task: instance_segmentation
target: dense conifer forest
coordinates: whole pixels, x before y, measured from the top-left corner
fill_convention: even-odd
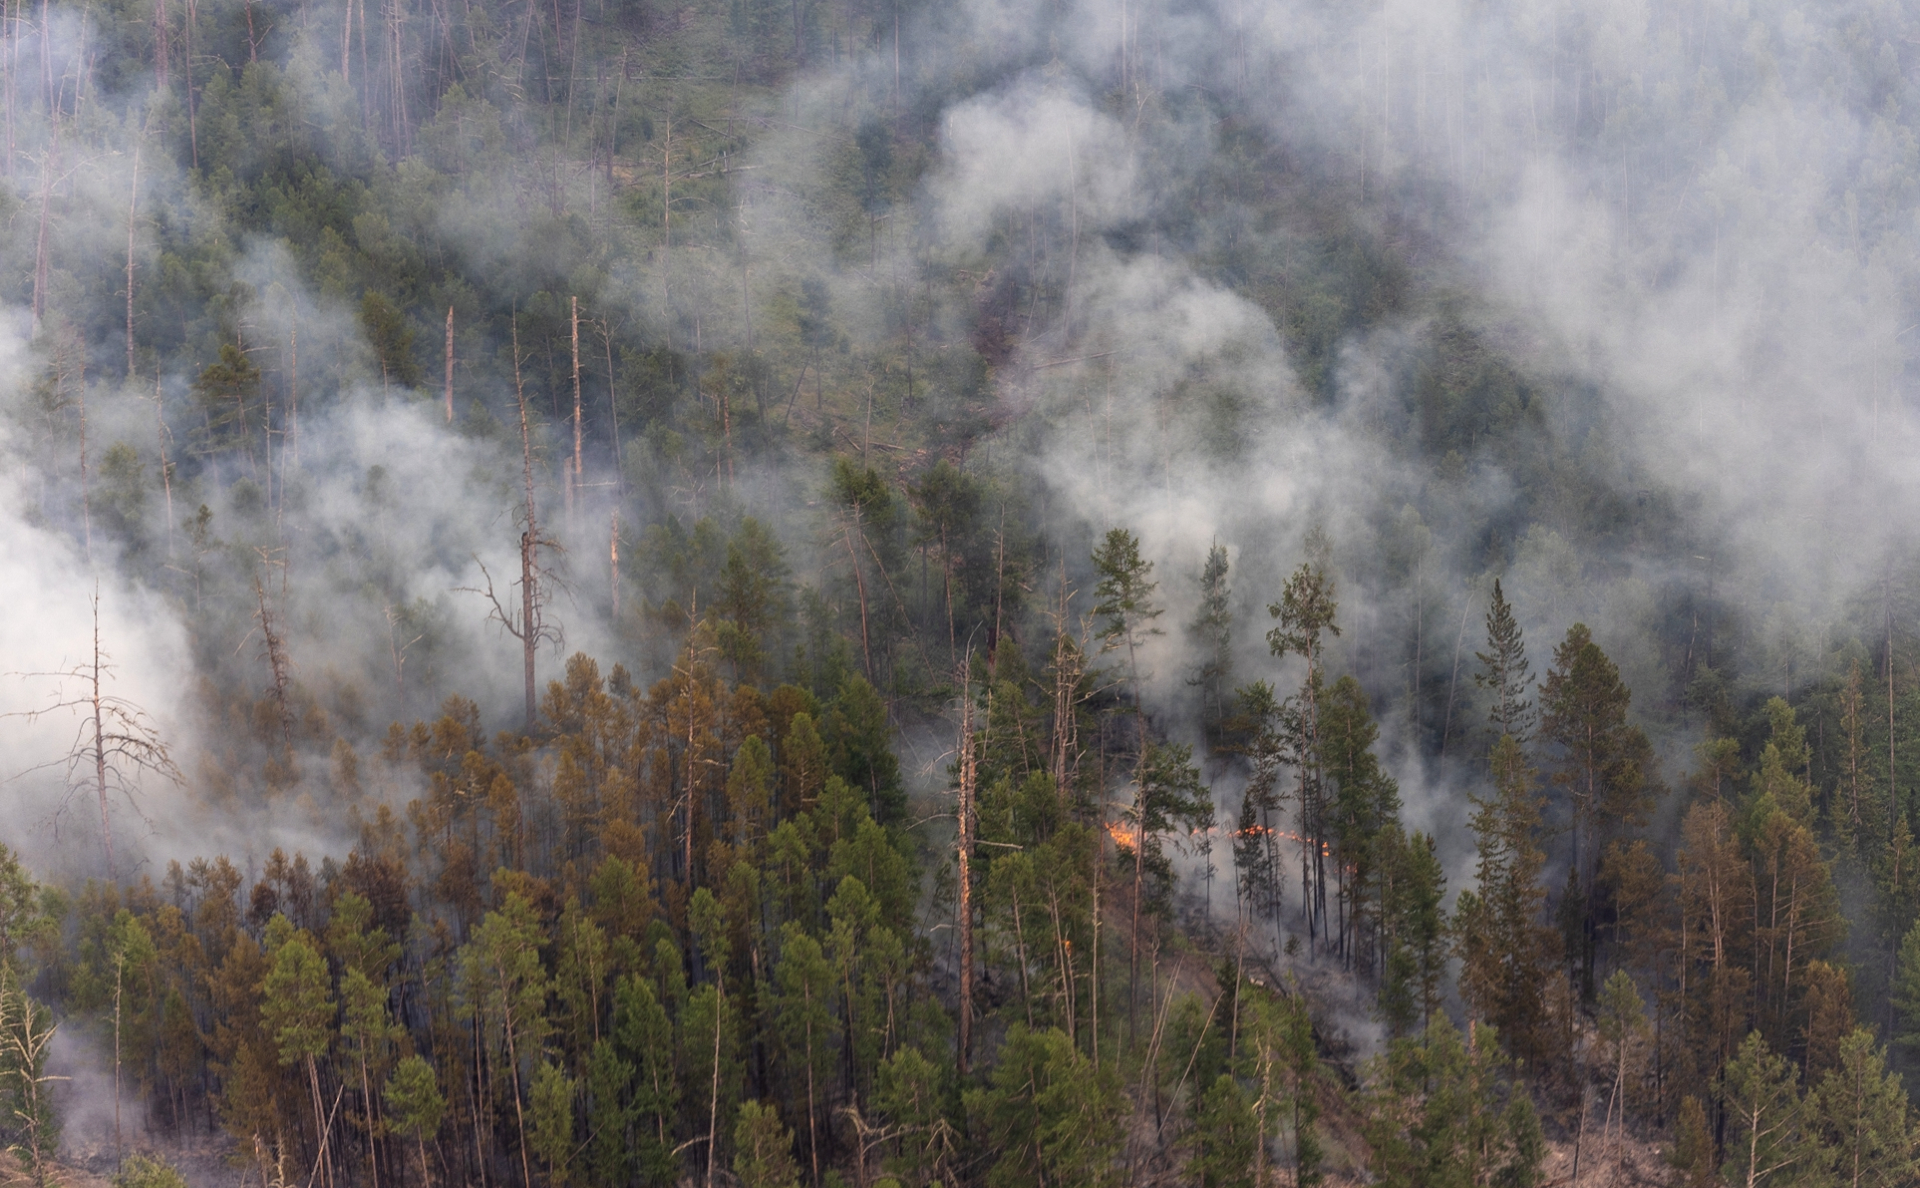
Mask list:
[[[380,0],[13,0],[0,6],[0,588],[0,1125],[9,1175],[38,1184],[1069,1188],[1082,1185],[1912,1185],[1920,1175],[1920,666],[1920,335],[1920,10],[1895,0],[1337,4],[1314,0]]]

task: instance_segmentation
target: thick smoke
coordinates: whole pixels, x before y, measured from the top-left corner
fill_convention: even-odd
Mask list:
[[[1813,13],[1709,1],[1669,12],[1629,3],[1336,5],[1085,1],[1047,7],[983,2],[929,9],[890,44],[812,70],[750,121],[760,130],[726,200],[698,207],[685,247],[621,255],[609,269],[547,253],[564,214],[613,241],[622,234],[608,177],[512,158],[497,113],[467,124],[452,104],[419,141],[437,165],[470,155],[490,164],[418,206],[474,268],[580,294],[595,316],[684,349],[745,351],[805,280],[821,284],[839,334],[867,343],[907,327],[939,400],[942,351],[970,338],[992,367],[997,426],[974,457],[1033,484],[1035,517],[1088,606],[1087,550],[1108,526],[1136,530],[1156,563],[1168,628],[1146,651],[1156,719],[1189,736],[1187,621],[1210,544],[1232,557],[1238,679],[1295,679],[1265,654],[1266,609],[1315,527],[1334,541],[1345,629],[1331,657],[1375,693],[1413,826],[1458,832],[1460,755],[1476,746],[1482,710],[1469,680],[1490,578],[1502,576],[1528,628],[1537,669],[1570,622],[1590,621],[1645,706],[1672,704],[1674,658],[1659,631],[1689,597],[1734,604],[1780,654],[1819,662],[1813,639],[1909,535],[1919,493],[1905,470],[1916,428],[1906,389],[1913,251],[1908,16],[1836,6]],[[508,324],[461,316],[455,426],[447,427],[433,375],[410,387],[385,374],[320,245],[239,240],[144,133],[177,111],[105,111],[118,152],[62,160],[52,144],[13,179],[8,266],[34,278],[32,301],[7,311],[8,477],[0,534],[17,609],[3,643],[19,672],[61,672],[87,658],[94,587],[119,693],[147,709],[174,747],[189,786],[144,788],[159,855],[202,851],[222,820],[237,845],[325,844],[341,826],[300,805],[331,787],[333,755],[303,751],[284,788],[210,786],[270,682],[257,604],[180,617],[206,573],[257,575],[304,700],[369,760],[388,721],[426,716],[450,692],[477,698],[489,725],[516,720],[518,645],[487,620],[482,564],[500,592],[517,571],[520,457]],[[161,222],[225,244],[231,284],[221,306],[278,401],[299,394],[299,413],[240,470],[184,466],[195,378],[136,362],[136,382],[112,392],[67,364],[51,396],[45,376],[73,297],[124,266],[130,220],[137,286],[168,283],[151,232]],[[566,546],[565,649],[628,657],[638,629],[605,596],[611,490],[592,487],[569,519],[558,489],[566,413],[542,394],[532,408],[542,518]],[[736,484],[685,475],[649,510],[687,515],[727,503],[776,520],[802,581],[830,581],[815,472],[769,466],[743,452]],[[1518,370],[1480,381],[1490,412],[1532,424],[1530,460],[1468,442],[1425,444],[1423,394],[1447,340],[1486,342]],[[106,449],[126,443],[151,480],[168,451],[180,479],[108,532],[81,503],[77,443],[51,420],[86,385],[96,493]],[[898,205],[847,219],[816,202],[830,177],[861,166],[856,126],[895,127],[905,114],[937,132],[926,157],[866,166],[922,179]],[[1408,279],[1381,278],[1382,309],[1331,314],[1287,300],[1315,283],[1312,241],[1418,259],[1441,291],[1391,294]],[[811,414],[818,374],[783,394],[787,419],[821,444],[868,453],[905,414],[896,376],[868,375],[866,423],[838,426]],[[324,31],[295,47],[280,84],[327,136],[354,137],[351,97],[323,80]],[[63,780],[26,774],[11,839],[41,850]],[[3,728],[22,769],[65,755],[67,720],[52,715]],[[1522,465],[1569,474],[1548,504],[1522,502]],[[182,330],[204,363],[217,357],[221,326],[204,318]],[[407,252],[418,228],[367,224],[359,238]],[[85,29],[55,30],[56,58],[83,61]],[[1595,534],[1595,505],[1646,528]],[[45,237],[38,234],[52,179],[70,176]],[[634,441],[633,454],[668,458],[669,442]]]

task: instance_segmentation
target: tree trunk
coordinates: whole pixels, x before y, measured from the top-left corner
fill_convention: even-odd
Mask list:
[[[130,381],[135,373],[134,304],[134,278],[138,179],[141,144],[136,141],[132,164],[130,191],[126,269],[126,333],[127,377]]]
[[[970,683],[963,679],[963,694],[956,849],[958,880],[958,917],[960,950],[957,1071],[964,1078],[969,1068],[973,1002],[973,914],[971,881],[972,816],[977,764],[973,734],[973,720]]]
[[[570,516],[574,515],[583,496],[583,426],[579,345],[579,324],[577,295],[570,298],[570,335],[573,391],[573,454],[568,485],[568,508]]]
[[[447,313],[445,335],[445,416],[447,425],[452,425],[454,416],[453,397],[454,357],[454,307],[450,305]]]
[[[507,1010],[503,1018],[505,1036],[509,1054],[510,1068],[518,1134],[520,1159],[523,1169],[523,1184],[528,1188],[532,1188],[532,1183],[528,1158],[523,1106],[518,1078],[518,1064],[511,1011]],[[506,989],[503,983],[502,988],[504,998]]]
[[[710,1114],[707,1163],[705,1177],[706,1188],[713,1188],[717,1147],[717,1117],[721,1048],[722,1023],[724,1016],[724,993],[721,982],[716,977],[715,1016],[715,1025],[710,1104]]]
[[[512,321],[512,342],[515,384],[523,452],[523,473],[525,528],[521,538],[521,597],[522,621],[519,632],[523,645],[525,708],[525,729],[529,737],[533,734],[536,722],[535,668],[538,637],[536,622],[538,591],[536,581],[534,553],[538,543],[537,515],[532,474],[530,436],[518,346],[516,314]]]

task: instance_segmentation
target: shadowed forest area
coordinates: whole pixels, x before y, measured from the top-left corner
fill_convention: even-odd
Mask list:
[[[692,0],[96,0],[1,4],[0,586],[0,1137],[33,1183],[821,1188],[1614,1184],[1920,1184],[1920,689],[1920,492],[1913,487],[1920,12],[1893,2],[1778,11],[1741,3],[1238,4],[1237,0]]]

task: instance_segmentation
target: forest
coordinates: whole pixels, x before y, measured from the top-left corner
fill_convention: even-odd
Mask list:
[[[1920,1185],[1920,494],[1909,474],[1920,439],[1920,7],[1895,0],[1820,3],[1227,0],[379,0],[8,0],[0,5],[0,586],[0,1174],[37,1185],[954,1187]]]

